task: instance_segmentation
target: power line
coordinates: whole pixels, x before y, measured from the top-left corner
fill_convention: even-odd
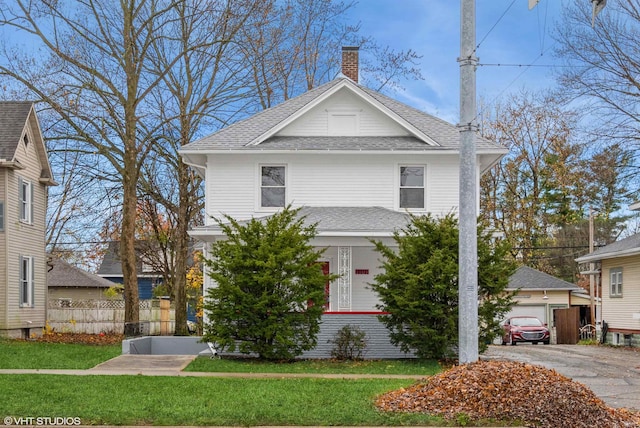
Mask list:
[[[484,41],[493,31],[508,12],[514,4],[516,0],[513,0],[511,3],[502,14],[481,40],[476,46],[474,52],[474,53],[477,51]]]
[[[515,64],[503,63],[479,63],[478,66],[513,67],[530,67],[553,68],[577,68],[577,67],[569,65],[545,64],[537,64],[533,63],[527,64],[521,64],[513,63]]]

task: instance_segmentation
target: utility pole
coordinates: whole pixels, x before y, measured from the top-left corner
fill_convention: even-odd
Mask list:
[[[589,265],[590,295],[590,323],[596,326],[597,324],[596,319],[594,291],[595,276],[600,272],[596,272],[594,263],[590,261]],[[592,207],[589,207],[589,254],[593,253],[594,249],[594,211]]]
[[[457,60],[460,64],[460,121],[458,125],[460,134],[459,217],[459,300],[458,304],[459,328],[459,365],[478,361],[478,337],[479,333],[478,320],[477,223],[477,168],[475,139],[478,128],[476,121],[476,81],[475,72],[478,62],[475,53],[476,44],[475,7],[475,0],[461,0],[461,29],[460,56]]]
[[[459,364],[465,364],[475,362],[479,359],[478,342],[479,329],[478,322],[478,296],[477,217],[478,213],[477,198],[477,165],[475,139],[478,128],[476,121],[477,110],[476,103],[476,69],[479,59],[475,56],[476,42],[476,32],[475,0],[461,0],[460,55],[458,59],[460,66],[460,121],[458,125],[460,134],[459,217],[459,299],[458,303],[459,331]],[[606,4],[606,0],[591,0],[593,11],[593,22]],[[529,0],[529,9],[535,7],[540,0]]]

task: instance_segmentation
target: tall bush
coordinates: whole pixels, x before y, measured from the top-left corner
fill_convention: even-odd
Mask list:
[[[209,269],[209,274],[217,286],[210,288],[204,306],[208,319],[205,329],[205,340],[215,342],[219,349],[257,355],[267,360],[289,360],[316,346],[320,318],[323,311],[325,282],[334,278],[324,275],[318,260],[324,250],[318,250],[309,243],[316,234],[316,225],[306,225],[303,218],[298,215],[299,209],[288,208],[265,219],[253,219],[245,223],[240,223],[228,216],[217,222],[228,239],[217,241],[212,245],[209,258],[205,262]]]
[[[389,313],[379,318],[389,330],[391,341],[406,352],[414,352],[421,358],[450,358],[455,356],[458,340],[458,220],[450,215],[439,218],[429,216],[413,217],[412,221],[404,230],[395,232],[394,240],[398,248],[392,248],[380,242],[374,241],[377,251],[382,255],[384,272],[375,277],[371,288],[379,295],[381,302],[377,308]],[[502,242],[496,240],[481,226],[478,231],[478,257],[479,343],[482,351],[499,334],[500,328],[498,322],[511,306],[513,294],[506,291],[510,275],[514,272],[515,266],[507,256],[508,247]]]

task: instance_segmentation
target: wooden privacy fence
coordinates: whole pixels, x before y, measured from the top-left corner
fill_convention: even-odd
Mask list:
[[[85,300],[53,299],[48,302],[47,314],[48,326],[58,332],[83,333],[95,334],[104,333],[122,333],[124,329],[124,300]],[[175,330],[175,315],[173,307],[166,308],[168,302],[157,299],[139,301],[140,320],[144,334],[154,335],[165,334],[172,334]],[[161,304],[164,308],[161,312]]]
[[[565,309],[554,309],[554,315],[556,327],[557,344],[577,344],[580,336],[580,314],[578,306]]]

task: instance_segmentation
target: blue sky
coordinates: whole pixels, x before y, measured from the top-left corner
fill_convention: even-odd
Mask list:
[[[426,80],[402,84],[406,90],[392,95],[401,101],[453,123],[457,123],[459,116],[459,65],[457,61],[460,51],[460,0],[360,0],[350,12],[350,23],[361,22],[361,35],[374,37],[381,46],[388,45],[397,50],[412,49],[422,56],[420,68]],[[543,0],[532,10],[528,10],[528,0],[476,0],[476,43],[480,45],[477,53],[481,66],[477,70],[477,97],[490,102],[507,94],[525,88],[533,90],[554,86],[553,67],[544,67],[558,62],[553,56],[554,41],[552,35],[555,24],[559,19],[562,5],[567,0]],[[483,64],[517,64],[523,67],[482,65]]]

